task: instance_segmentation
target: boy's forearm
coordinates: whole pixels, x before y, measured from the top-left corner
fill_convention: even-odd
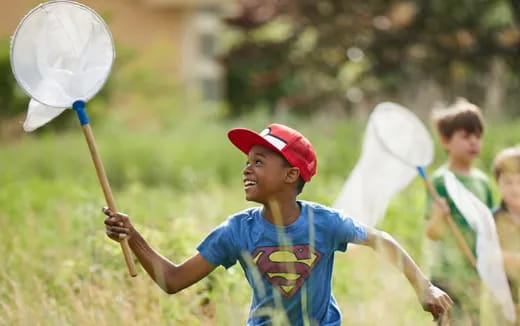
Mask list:
[[[445,292],[433,285],[426,277],[408,254],[395,239],[387,233],[368,228],[367,234],[367,238],[364,244],[370,246],[378,251],[382,252],[391,262],[401,270],[412,286],[416,293],[418,300],[425,311],[431,312],[434,318],[438,318],[449,309],[453,302]]]
[[[199,253],[194,255],[185,261],[177,265],[173,263],[153,249],[137,231],[132,225],[127,215],[122,213],[113,214],[108,208],[104,208],[104,213],[108,216],[105,220],[106,230],[107,235],[112,239],[120,242],[122,238],[126,238],[131,249],[143,267],[153,280],[167,293],[172,294],[177,292],[195,283],[213,271],[216,267]]]
[[[200,254],[196,254],[185,261],[177,265],[161,255],[151,247],[137,231],[132,230],[131,235],[128,242],[130,247],[140,262],[143,267],[154,281],[168,294],[173,294],[199,281],[213,271],[216,267],[209,262]]]
[[[154,281],[167,293],[172,293],[176,292],[170,283],[169,276],[176,267],[173,263],[161,255],[152,248],[137,231],[133,230],[129,238],[128,242],[131,249],[143,267]]]
[[[432,284],[426,277],[410,256],[394,238],[385,232],[381,232],[381,237],[377,246],[378,250],[388,257],[391,262],[401,270],[416,292],[419,298],[425,290]]]

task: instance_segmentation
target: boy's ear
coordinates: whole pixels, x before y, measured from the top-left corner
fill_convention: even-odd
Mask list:
[[[441,145],[446,149],[447,144],[448,145],[450,138],[449,138],[445,136],[441,135],[440,138]]]
[[[300,172],[299,168],[295,167],[292,167],[287,170],[287,171],[285,179],[286,182],[291,183],[298,181],[298,180],[300,176]]]

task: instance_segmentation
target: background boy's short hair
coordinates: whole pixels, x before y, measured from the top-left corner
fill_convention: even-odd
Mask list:
[[[471,133],[482,134],[484,130],[484,125],[481,111],[478,106],[469,102],[464,98],[458,98],[451,106],[445,107],[436,106],[433,110],[432,115],[432,120],[435,128],[442,137],[449,139],[455,131],[462,130]]]
[[[516,147],[511,147],[504,149],[497,154],[493,162],[492,171],[494,176],[497,181],[502,173],[507,172],[520,173],[520,146],[514,146]]]

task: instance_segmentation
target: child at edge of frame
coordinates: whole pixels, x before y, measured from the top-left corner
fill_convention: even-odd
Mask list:
[[[111,239],[119,241],[127,237],[130,248],[151,278],[168,294],[174,294],[204,278],[220,265],[227,268],[239,262],[252,289],[253,296],[246,325],[278,324],[283,325],[341,325],[341,315],[338,305],[332,294],[332,274],[335,251],[346,251],[348,243],[353,243],[368,246],[388,257],[392,263],[401,270],[415,291],[422,307],[436,319],[449,310],[453,302],[446,293],[431,283],[399,243],[386,233],[364,225],[336,210],[317,203],[297,199],[305,184],[316,174],[317,160],[313,145],[299,132],[282,124],[271,124],[260,133],[244,128],[231,129],[228,133],[229,140],[247,156],[247,162],[242,171],[245,199],[262,205],[236,213],[214,229],[197,247],[198,252],[180,264],[175,264],[155,251],[132,225],[128,216],[122,213],[115,213],[104,207],[106,232]],[[310,295],[303,301],[302,288]]]
[[[493,164],[493,175],[497,183],[501,199],[499,205],[494,209],[493,213],[495,220],[497,233],[502,251],[505,269],[514,303],[516,307],[517,320],[515,325],[520,326],[520,284],[520,146],[505,148],[496,155]],[[504,320],[500,324],[507,325],[514,325]]]
[[[472,253],[476,257],[476,234],[465,219],[449,196],[444,181],[444,176],[448,171],[452,172],[459,181],[488,207],[492,210],[493,204],[492,193],[489,178],[480,170],[473,166],[481,151],[484,128],[484,123],[480,108],[463,98],[459,98],[450,107],[434,108],[432,116],[433,124],[439,135],[441,145],[447,153],[447,161],[434,171],[430,180],[440,198],[435,200],[428,194],[426,213],[428,219],[426,227],[426,235],[431,241],[432,256],[431,277],[433,283],[448,293],[455,303],[449,315],[449,321],[439,321],[439,325],[479,325],[480,319],[480,291],[481,281],[476,269],[469,261],[457,244],[456,240],[448,227],[447,219],[450,215]]]

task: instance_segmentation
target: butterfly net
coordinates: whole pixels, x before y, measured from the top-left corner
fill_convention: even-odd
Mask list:
[[[513,303],[510,289],[506,278],[500,246],[492,213],[486,205],[458,181],[453,173],[449,172],[444,176],[444,180],[448,194],[471,227],[475,231],[476,235],[477,270],[483,282],[501,306],[503,315],[513,323],[516,319],[515,307]]]
[[[427,130],[419,119],[407,109],[397,104],[389,102],[385,102],[376,106],[369,118],[364,136],[361,155],[356,165],[347,179],[338,197],[334,203],[334,207],[370,226],[374,226],[383,217],[389,202],[393,196],[409,184],[417,174],[417,167],[429,165],[433,158],[433,143]]]
[[[40,5],[29,12],[20,23],[12,38],[11,47],[11,64],[14,75],[21,88],[33,99],[29,109],[29,116],[32,120],[26,122],[26,130],[34,128],[45,123],[77,100],[88,101],[102,88],[110,73],[115,54],[111,35],[105,23],[99,15],[87,7],[73,1],[51,1]],[[62,108],[60,111],[49,107]]]

